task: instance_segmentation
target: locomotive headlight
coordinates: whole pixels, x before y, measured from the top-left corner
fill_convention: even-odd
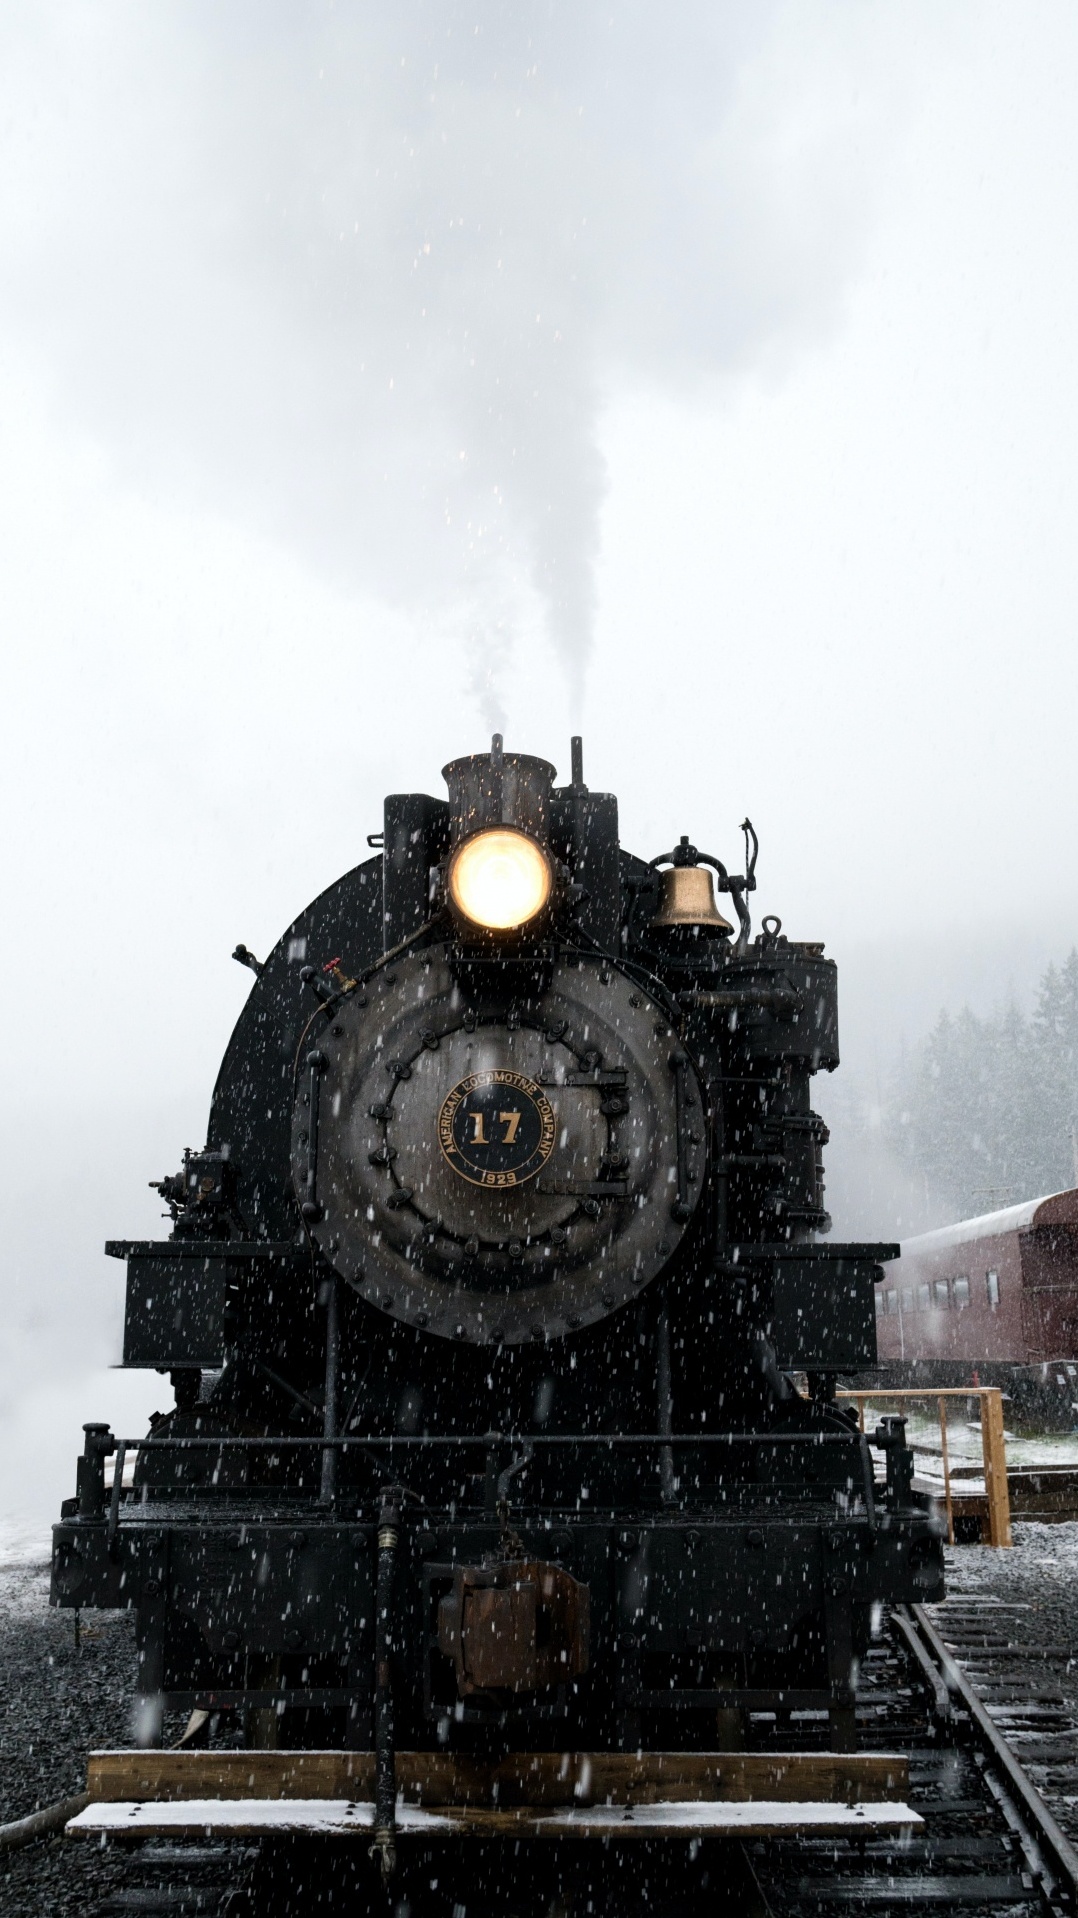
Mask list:
[[[472,924],[493,931],[509,931],[525,925],[544,908],[550,897],[553,879],[552,868],[544,851],[530,836],[509,828],[489,828],[464,841],[452,856],[447,877],[448,896],[455,909]]]

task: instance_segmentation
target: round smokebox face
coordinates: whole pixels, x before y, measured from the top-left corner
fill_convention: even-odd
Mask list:
[[[441,1107],[438,1125],[440,1145],[446,1160],[461,1177],[478,1186],[506,1188],[532,1178],[545,1164],[554,1146],[556,1125],[554,1111],[538,1084],[523,1075],[504,1068],[470,1075],[454,1086]]]

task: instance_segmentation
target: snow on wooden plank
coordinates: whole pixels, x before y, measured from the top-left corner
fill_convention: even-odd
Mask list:
[[[630,1807],[613,1805],[544,1810],[524,1806],[502,1810],[477,1807],[426,1808],[401,1802],[397,1806],[398,1837],[498,1836],[622,1838],[697,1835],[742,1837],[805,1833],[851,1837],[906,1832],[922,1827],[923,1820],[904,1803],[842,1805],[814,1802],[767,1800],[702,1801],[692,1800]],[[188,1800],[147,1803],[118,1801],[93,1804],[70,1821],[65,1830],[72,1837],[112,1838],[250,1836],[287,1833],[368,1838],[373,1828],[374,1808],[370,1801],[315,1799]]]

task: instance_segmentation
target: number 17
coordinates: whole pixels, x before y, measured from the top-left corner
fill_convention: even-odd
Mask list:
[[[522,1113],[518,1110],[506,1112],[498,1112],[498,1121],[506,1127],[502,1143],[509,1146],[514,1144]],[[473,1144],[488,1144],[484,1127],[484,1113],[474,1111],[471,1115],[473,1122]]]

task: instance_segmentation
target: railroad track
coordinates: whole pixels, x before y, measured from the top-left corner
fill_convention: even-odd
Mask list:
[[[824,1842],[760,1845],[751,1856],[766,1908],[775,1914],[909,1911],[917,1907],[970,1914],[1060,1914],[1078,1912],[1078,1856],[1021,1763],[1002,1722],[997,1722],[937,1627],[951,1631],[950,1600],[931,1617],[924,1607],[896,1613],[867,1657],[861,1676],[858,1711],[862,1748],[907,1750],[911,1763],[910,1804],[926,1821],[923,1834],[904,1842],[881,1841],[856,1848]]]
[[[1074,1560],[1063,1544],[1071,1527],[1027,1527],[1023,1553],[1002,1555],[962,1552],[952,1554],[948,1572],[949,1597],[944,1605],[929,1609],[929,1615],[958,1665],[972,1684],[1052,1812],[1074,1841],[1078,1831],[1078,1651],[1073,1628]]]
[[[1049,1660],[1030,1658],[1006,1607],[982,1594],[959,1592],[942,1607],[897,1613],[887,1620],[862,1669],[857,1711],[862,1749],[908,1752],[911,1764],[910,1804],[924,1820],[923,1832],[900,1840],[773,1839],[740,1846],[704,1841],[672,1851],[639,1843],[625,1848],[566,1846],[566,1876],[553,1893],[525,1864],[509,1886],[497,1883],[494,1857],[472,1848],[424,1867],[423,1883],[406,1874],[393,1897],[370,1899],[371,1913],[456,1918],[496,1908],[508,1918],[572,1918],[585,1912],[669,1918],[732,1911],[745,1918],[824,1918],[858,1912],[956,1911],[970,1918],[1078,1915],[1078,1856],[1033,1780],[1055,1791],[1061,1811],[1078,1776],[1078,1727],[1059,1685],[1044,1676]],[[127,1913],[311,1918],[312,1912],[361,1914],[369,1908],[357,1886],[355,1853],[332,1860],[317,1840],[270,1845],[150,1842],[129,1852],[125,1880],[99,1906],[101,1918]],[[782,1722],[761,1717],[753,1723],[753,1746],[786,1750],[819,1746],[825,1728],[810,1713]]]

